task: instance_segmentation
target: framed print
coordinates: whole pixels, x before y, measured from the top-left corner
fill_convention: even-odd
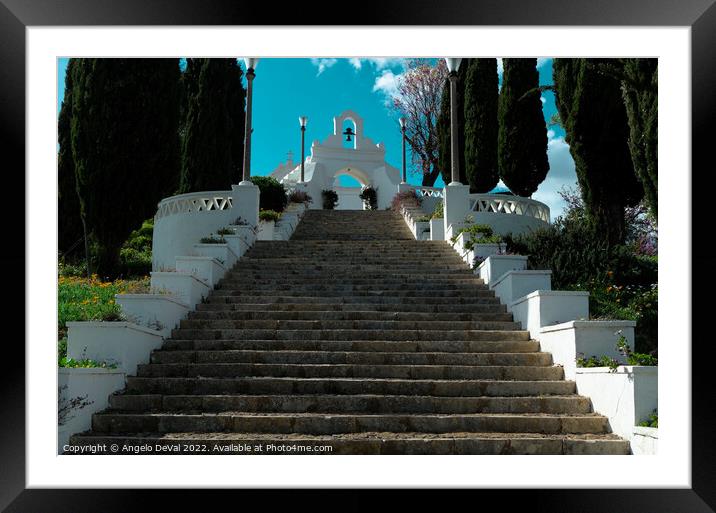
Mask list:
[[[0,90],[5,176],[14,178],[6,212],[22,211],[25,221],[7,220],[9,290],[20,290],[23,267],[25,295],[8,294],[8,304],[24,312],[24,348],[8,336],[3,408],[1,506],[13,511],[94,511],[141,507],[133,488],[155,488],[161,499],[191,504],[185,488],[221,489],[224,494],[257,494],[247,488],[408,488],[423,503],[422,488],[442,488],[542,511],[713,511],[716,506],[709,343],[704,321],[710,315],[709,209],[716,11],[711,2],[557,2],[427,6],[389,3],[379,11],[362,8],[341,19],[312,19],[306,11],[225,2],[128,3],[121,9],[72,1],[60,5],[4,0],[0,7]],[[372,496],[351,491],[353,508],[370,507]]]

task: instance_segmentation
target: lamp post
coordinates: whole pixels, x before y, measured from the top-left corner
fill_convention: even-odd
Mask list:
[[[402,183],[407,183],[406,170],[406,138],[405,134],[406,130],[406,117],[400,117],[399,121],[401,129],[402,139]]]
[[[242,184],[247,186],[250,182],[250,166],[251,146],[252,124],[252,102],[253,80],[255,77],[255,68],[258,62],[259,58],[245,58],[244,60],[246,67],[247,91],[245,125],[244,153],[243,166]]]
[[[304,181],[304,173],[305,151],[305,134],[308,117],[306,116],[300,116],[299,120],[301,131],[301,154],[300,177],[300,182],[303,183]]]
[[[451,183],[448,185],[461,185],[459,177],[458,139],[457,112],[457,75],[462,59],[460,58],[445,58],[449,73],[450,89],[450,108],[451,130]]]

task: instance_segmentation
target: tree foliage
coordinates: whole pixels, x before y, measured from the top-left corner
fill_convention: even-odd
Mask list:
[[[75,178],[74,163],[72,152],[70,126],[72,115],[72,97],[73,91],[72,70],[76,63],[76,59],[71,59],[68,64],[67,72],[65,80],[65,91],[58,119],[58,248],[61,253],[80,251],[85,250],[82,244],[83,232],[80,214],[80,208]]]
[[[507,58],[502,61],[504,69],[502,87],[499,97],[498,108],[499,129],[498,134],[498,164],[500,177],[508,188],[516,194],[525,197],[531,196],[546,177],[549,167],[547,155],[547,133],[539,92],[539,78],[535,58]]]
[[[626,233],[624,207],[636,205],[643,196],[643,190],[635,175],[628,144],[629,127],[619,82],[599,71],[598,66],[603,63],[607,63],[608,59],[554,59],[553,70],[556,103],[575,165],[578,180],[589,219],[602,239],[611,244],[616,244],[624,241]]]
[[[416,59],[407,62],[407,70],[398,85],[397,93],[393,98],[393,109],[400,115],[406,117],[406,140],[411,148],[412,160],[413,165],[417,166],[422,176],[422,186],[432,186],[440,172],[439,161],[439,147],[437,122],[439,113],[443,84],[447,75],[447,70],[444,60],[440,59],[435,65],[431,65],[427,60]]]
[[[278,212],[282,212],[288,203],[288,197],[284,185],[271,176],[251,176],[250,181],[260,189],[260,202],[259,206],[260,210],[270,210]]]
[[[154,214],[157,202],[176,189],[179,165],[179,141],[178,96],[179,70],[178,59],[131,59],[79,59],[70,67],[72,86],[72,113],[69,125],[81,215],[98,243],[97,272],[104,276],[117,274],[119,249],[129,235],[141,222]]]
[[[623,60],[623,69],[622,92],[626,110],[629,127],[629,144],[634,170],[641,183],[644,190],[644,195],[652,215],[657,218],[658,208],[658,59],[652,58],[629,58]]]
[[[216,190],[225,190],[239,180],[242,165],[245,118],[244,104],[245,92],[242,82],[242,71],[234,58],[228,59],[188,59],[186,69],[182,76],[183,91],[186,101],[182,132],[180,192]]]
[[[498,105],[498,85],[497,62],[496,58],[477,58],[469,61],[465,71],[463,108],[464,112],[464,168],[467,181],[462,183],[469,183],[471,192],[481,193],[488,192],[496,186],[499,181],[497,159],[498,125],[497,115]]]

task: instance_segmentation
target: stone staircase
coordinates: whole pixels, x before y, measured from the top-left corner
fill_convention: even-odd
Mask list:
[[[610,433],[606,417],[592,413],[589,399],[575,394],[575,383],[563,380],[563,372],[514,321],[506,308],[445,242],[415,241],[401,217],[390,211],[334,211],[308,210],[290,241],[259,241],[222,280],[206,301],[196,308],[128,382],[125,392],[111,396],[109,409],[93,416],[92,431],[72,437],[72,443],[145,444],[174,448],[173,452],[195,452],[198,446],[211,453],[233,444],[330,445],[332,454],[629,454],[629,443]]]

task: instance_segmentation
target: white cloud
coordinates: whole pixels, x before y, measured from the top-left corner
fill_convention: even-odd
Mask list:
[[[497,69],[498,75],[502,75],[504,70],[503,59],[504,58],[497,58]]]
[[[404,68],[406,59],[395,57],[362,58],[354,57],[348,59],[349,64],[355,68],[355,70],[361,70],[364,64],[368,64],[374,67],[378,71],[382,71],[389,68],[399,67]]]
[[[384,70],[380,76],[376,77],[373,88],[373,92],[382,92],[386,98],[386,103],[389,103],[392,98],[398,95],[398,86],[402,78],[402,74],[394,74],[392,70]]]
[[[325,70],[335,65],[339,61],[335,58],[312,58],[311,60],[312,64],[318,68],[317,76],[322,74]]]
[[[543,202],[549,206],[552,220],[562,214],[567,205],[558,193],[565,186],[575,186],[577,180],[574,162],[569,151],[569,147],[563,137],[556,137],[554,130],[548,130],[548,156],[550,167],[547,177],[543,183],[538,187],[538,191],[533,194],[533,199]]]

